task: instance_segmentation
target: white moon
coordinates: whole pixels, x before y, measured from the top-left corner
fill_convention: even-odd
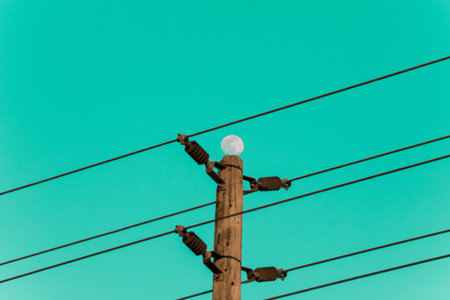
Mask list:
[[[235,135],[228,135],[222,140],[221,145],[222,150],[225,154],[232,155],[239,155],[243,152],[244,148],[244,144],[241,138]]]

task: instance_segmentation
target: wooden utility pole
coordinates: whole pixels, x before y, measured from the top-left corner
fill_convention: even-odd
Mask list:
[[[221,220],[215,222],[214,251],[224,257],[216,260],[215,264],[223,273],[214,276],[213,283],[213,300],[239,300],[241,293],[241,262],[242,240],[242,214]],[[239,156],[233,155],[226,155],[220,163],[226,167],[218,173],[220,177],[226,183],[218,185],[217,193],[216,214],[216,218],[220,218],[234,213],[241,212],[243,208],[243,162]]]

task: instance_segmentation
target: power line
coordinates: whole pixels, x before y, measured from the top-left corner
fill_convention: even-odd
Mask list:
[[[0,196],[23,189],[36,185],[53,180],[69,175],[76,173],[98,166],[114,161],[127,157],[140,153],[160,147],[173,143],[177,141],[176,139],[165,142],[132,152],[119,156],[93,164],[77,169],[67,172],[51,177],[41,180],[34,182],[5,191],[0,193]]]
[[[367,161],[384,156],[385,156],[406,150],[421,146],[432,143],[450,138],[450,134],[442,137],[430,140],[409,146],[394,150],[373,156],[358,160],[326,169],[308,174],[297,177],[290,180],[290,181],[294,181],[302,179],[320,174],[341,168]]]
[[[450,59],[450,56],[448,56],[443,58],[432,61],[416,66],[396,72],[380,77],[370,80],[337,90],[330,92],[311,98],[278,108],[235,121],[231,122],[205,130],[189,135],[189,137],[195,136],[226,127],[242,122],[263,116],[269,114],[290,108],[309,102],[322,98],[343,92],[349,90],[372,83],[385,79],[408,72],[414,70],[430,65]]]
[[[290,272],[301,269],[321,264],[341,259],[361,254],[394,246],[426,238],[432,237],[438,235],[444,234],[450,232],[450,229],[432,233],[416,237],[400,241],[379,246],[367,249],[354,252],[339,256],[318,261],[312,263],[306,264],[291,268],[286,270],[286,272]]]
[[[431,65],[450,59],[450,55],[442,58],[409,68],[386,75],[353,85],[304,100],[251,116],[201,131],[188,135],[188,137],[192,137],[216,130],[236,124],[263,116],[310,102],[336,94],[362,86],[366,85],[395,76]],[[8,190],[0,192],[0,196],[36,185],[69,175],[108,163],[127,157],[154,149],[176,142],[178,140],[174,139],[142,149],[122,155],[106,160],[64,173],[58,175],[34,182]]]
[[[372,179],[411,168],[445,159],[450,157],[450,154],[425,161],[403,167],[380,173],[374,175],[351,181],[305,194],[258,207],[246,210],[219,218],[210,220],[185,227],[187,230],[192,228],[201,226],[221,220],[244,214],[266,208],[313,195],[332,190],[360,182]],[[78,261],[126,247],[164,236],[177,231],[173,230],[167,232],[152,236],[139,240],[111,248],[67,261],[40,269],[9,278],[0,281],[0,284],[9,281],[30,275],[47,270],[65,265],[73,262]]]
[[[378,271],[357,276],[325,284],[305,289],[285,294],[274,297],[268,298],[266,300],[278,299],[298,294],[330,286],[355,280],[384,273],[409,267],[430,262],[442,259],[449,258],[450,254],[440,256],[407,264],[385,269]]]
[[[111,248],[80,257],[67,261],[66,261],[46,267],[29,272],[12,277],[2,280],[0,280],[0,284],[3,283],[20,278],[51,269],[65,265],[71,263],[82,260],[102,254],[123,248],[133,245],[141,243],[147,241],[165,236],[171,234],[175,232],[174,230],[152,236],[132,242],[124,244]]]
[[[29,258],[46,253],[67,247],[84,242],[98,238],[108,235],[116,233],[136,227],[151,223],[157,221],[177,215],[201,208],[217,203],[215,201],[201,205],[180,211],[159,217],[148,220],[138,223],[117,229],[104,233],[93,236],[76,241],[69,243],[31,254],[0,263],[0,266],[15,262]]]
[[[341,184],[326,188],[301,195],[265,205],[235,213],[222,218],[213,219],[186,227],[187,230],[192,228],[197,227],[211,223],[220,220],[255,211],[270,207],[288,202],[302,198],[310,196],[324,192],[336,189],[353,184],[365,181],[393,173],[401,171],[422,165],[430,163],[449,158],[450,155],[443,156],[432,159],[414,164],[403,167],[380,173],[359,179],[351,181]]]
[[[215,201],[194,207],[184,210],[148,220],[121,228],[104,233],[93,236],[69,243],[64,244],[56,247],[34,253],[0,263],[0,266],[15,262],[29,258],[46,253],[67,247],[84,242],[119,232],[153,222],[173,216],[184,213],[204,207],[217,203]],[[450,137],[450,135],[430,140],[391,151],[380,154],[362,159],[319,171],[298,177],[290,180],[293,181],[320,174],[348,166],[366,161],[410,149],[432,143],[446,139]]]
[[[285,270],[286,272],[290,272],[309,267],[329,262],[349,257],[382,249],[414,241],[431,237],[443,234],[450,232],[450,228],[446,230],[440,231],[424,235],[419,236],[412,238],[391,243],[375,247],[354,252],[334,257],[302,265]],[[178,298],[177,300],[181,300],[193,298],[202,295],[207,294],[212,292],[212,290],[208,290],[206,291],[187,296],[182,298]]]
[[[199,296],[207,294],[212,293],[212,290],[208,290],[206,291],[190,295],[185,297],[175,299],[178,300],[182,300],[194,298]],[[241,284],[243,283],[242,281]]]

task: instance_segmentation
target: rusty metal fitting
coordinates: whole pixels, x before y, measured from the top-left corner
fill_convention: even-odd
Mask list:
[[[175,232],[178,233],[179,236],[182,237],[183,237],[186,232],[186,230],[184,226],[180,225],[176,225]]]
[[[290,187],[291,183],[288,179],[284,179],[282,180],[278,177],[262,177],[257,180],[258,185],[258,190],[261,191],[271,191],[280,190],[281,188],[285,188],[286,190]]]
[[[179,144],[186,146],[186,145],[189,141],[189,137],[186,135],[182,134],[178,134],[177,137],[177,141],[181,143]]]
[[[291,186],[291,180],[287,179],[288,178],[283,178],[281,182],[282,182],[282,188],[285,188],[283,189],[288,190]]]
[[[279,278],[283,280],[284,280],[287,275],[286,271],[282,269],[277,269],[274,267],[264,267],[260,268],[257,268],[247,273],[248,281],[254,281],[261,282],[270,281],[274,281]]]

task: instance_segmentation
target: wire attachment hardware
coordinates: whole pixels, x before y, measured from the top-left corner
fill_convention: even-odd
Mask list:
[[[259,282],[272,281],[276,281],[279,277],[282,281],[283,280],[285,279],[287,275],[287,271],[283,269],[277,269],[274,267],[265,267],[257,268],[254,270],[247,268],[243,267],[242,270],[246,271],[248,280],[243,282],[246,282],[244,283],[256,281]]]
[[[185,150],[187,154],[191,156],[199,165],[206,165],[206,173],[218,184],[224,184],[224,181],[222,180],[214,169],[215,168],[221,170],[226,167],[218,162],[214,161],[209,161],[209,155],[197,142],[193,141],[189,141],[189,136],[182,134],[178,134],[177,140],[181,145],[185,146]]]
[[[291,181],[288,179],[281,179],[278,177],[262,177],[257,180],[254,178],[247,176],[245,176],[242,178],[250,183],[250,188],[252,189],[244,191],[244,195],[258,191],[274,191],[279,190],[282,188],[288,190],[291,185]]]
[[[224,256],[219,255],[212,251],[207,251],[207,245],[192,231],[188,232],[184,226],[180,225],[176,225],[175,232],[179,234],[182,238],[183,243],[196,255],[203,255],[203,263],[215,274],[219,274],[223,272],[214,264],[211,258],[214,258],[214,260],[222,258]]]

